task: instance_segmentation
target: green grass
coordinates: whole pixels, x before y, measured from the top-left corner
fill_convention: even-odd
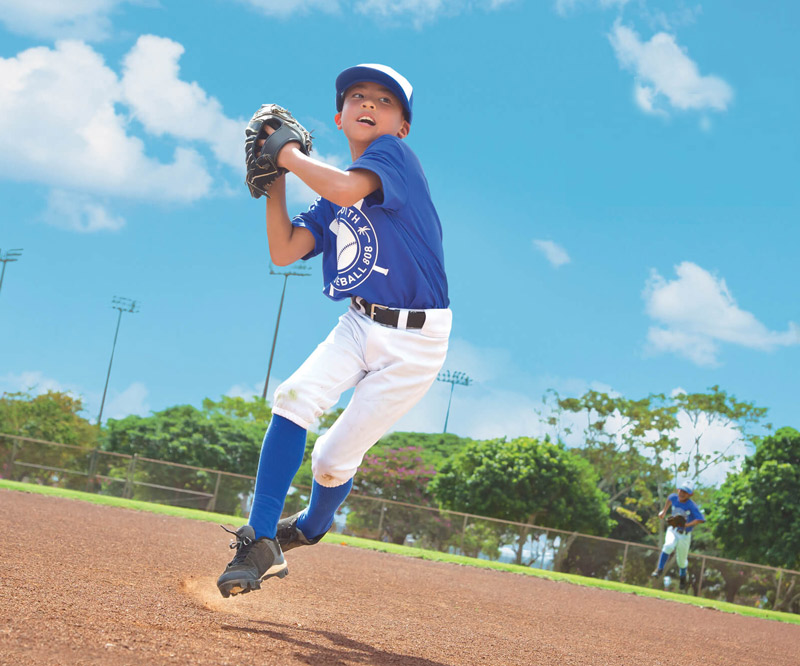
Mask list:
[[[403,546],[340,534],[330,533],[323,538],[324,542],[372,550],[433,561],[483,568],[536,577],[579,585],[668,600],[741,615],[773,620],[800,625],[800,615],[755,608],[627,584],[538,569],[512,564],[496,562]],[[37,493],[105,505],[210,522],[239,525],[243,518],[216,513],[94,494],[84,492],[17,482],[0,479],[0,489]]]

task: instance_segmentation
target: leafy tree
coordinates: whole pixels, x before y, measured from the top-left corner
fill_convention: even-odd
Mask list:
[[[385,451],[384,455],[367,454],[354,480],[353,490],[357,493],[417,505],[431,505],[432,498],[426,489],[435,472],[433,468],[424,464],[418,447],[406,447],[401,449]],[[429,517],[432,521],[436,514],[413,508],[364,500],[351,502],[347,521],[348,527],[358,530],[381,528],[377,538],[400,544],[404,543],[408,535],[420,536]]]
[[[384,436],[369,452],[374,455],[381,455],[383,451],[413,447],[417,449],[423,463],[436,469],[440,468],[446,460],[459,451],[472,440],[460,437],[451,433],[392,432]]]
[[[3,393],[0,399],[0,432],[61,443],[90,447],[94,445],[97,439],[97,427],[92,425],[87,418],[81,415],[84,410],[82,399],[65,392],[50,391],[34,396],[27,392]]]
[[[0,432],[71,445],[67,447],[50,446],[0,437],[0,477],[36,481],[82,490],[87,488],[86,474],[91,449],[95,446],[99,430],[80,414],[84,411],[82,399],[65,392],[50,391],[33,397],[28,392],[4,393],[0,399]],[[15,454],[12,463],[12,450]]]
[[[257,397],[248,402],[238,398],[223,397],[220,401],[205,400],[203,411],[189,405],[174,406],[145,417],[132,415],[120,420],[109,419],[103,450],[176,463],[252,476],[256,473],[265,426],[264,417],[271,415],[264,401]],[[162,486],[213,493],[217,476],[212,472],[195,471],[149,463],[138,463],[136,480]],[[241,513],[241,499],[252,490],[252,482],[247,479],[226,478],[218,490],[216,510]],[[165,491],[148,486],[138,486],[134,497],[152,499]]]
[[[442,508],[522,523],[605,535],[611,527],[606,497],[598,488],[596,475],[587,462],[558,445],[525,437],[521,437],[510,441],[498,440],[471,442],[463,450],[446,461],[429,486]],[[517,562],[521,562],[529,527],[513,526],[512,530],[517,537]]]
[[[683,460],[678,462],[675,471],[675,477],[682,473],[696,480],[704,472],[716,465],[730,462],[735,458],[728,452],[735,443],[751,441],[750,429],[754,426],[760,424],[767,412],[766,408],[758,407],[750,402],[739,401],[715,385],[709,388],[708,393],[678,393],[672,398],[676,411],[676,416],[682,414],[686,416],[693,428],[693,447]],[[709,428],[715,425],[728,428],[739,434],[725,450],[708,453],[701,453],[701,442]],[[767,424],[767,429],[771,429],[771,425]]]
[[[756,452],[747,457],[740,472],[730,474],[720,489],[714,513],[713,532],[722,544],[729,557],[777,567],[800,569],[800,432],[786,426],[770,436],[756,440]]]
[[[548,425],[560,427],[564,411],[585,416],[586,422],[583,432],[583,443],[576,451],[592,465],[598,474],[598,488],[607,494],[610,509],[621,525],[614,537],[640,541],[659,529],[660,524],[652,508],[665,500],[663,487],[669,481],[669,474],[663,465],[664,458],[677,450],[676,440],[672,434],[678,423],[674,415],[675,409],[662,393],[635,400],[591,390],[579,398],[560,398],[556,392],[552,392],[551,409],[547,418]],[[571,434],[571,429],[565,428],[566,435]]]

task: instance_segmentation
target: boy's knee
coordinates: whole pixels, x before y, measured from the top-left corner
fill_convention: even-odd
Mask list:
[[[336,487],[348,482],[353,477],[354,473],[349,470],[344,470],[340,467],[335,465],[329,460],[322,456],[318,457],[312,455],[312,472],[315,481],[321,485],[327,487]]]
[[[299,383],[294,382],[290,379],[280,385],[274,392],[272,408],[273,412],[289,419],[308,430],[321,412],[307,390],[303,390]]]

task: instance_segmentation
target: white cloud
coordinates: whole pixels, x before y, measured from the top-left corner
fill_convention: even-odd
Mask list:
[[[557,268],[565,264],[570,262],[570,258],[567,252],[560,246],[553,241],[545,240],[533,240],[534,246],[546,257],[550,264]]]
[[[123,99],[129,105],[134,117],[142,123],[147,131],[156,136],[169,135],[174,137],[208,143],[216,157],[221,161],[235,168],[243,168],[241,149],[245,120],[227,118],[218,99],[208,96],[198,83],[180,81],[178,60],[185,50],[182,45],[169,39],[150,35],[142,35],[124,58],[121,83]]]
[[[633,71],[636,80],[634,98],[643,111],[653,113],[661,108],[656,105],[664,103],[678,110],[708,110],[725,111],[733,98],[733,91],[729,84],[717,76],[700,74],[696,63],[689,58],[685,49],[677,44],[674,36],[663,32],[656,33],[648,42],[642,42],[635,31],[625,26],[618,20],[613,27],[609,38],[621,67]]]
[[[130,415],[147,416],[150,411],[150,407],[147,401],[148,392],[144,384],[140,382],[134,382],[120,393],[112,392],[107,399],[103,414],[105,422],[108,418],[117,419],[121,419]]]
[[[93,41],[105,39],[109,36],[111,24],[109,16],[117,6],[124,4],[131,0],[0,0],[0,20],[11,32],[45,39],[69,38]]]
[[[730,425],[718,423],[711,423],[705,414],[700,415],[697,424],[693,424],[687,414],[678,414],[679,427],[676,433],[679,450],[674,459],[666,462],[673,464],[677,462],[689,460],[697,453],[704,457],[709,455],[713,460],[721,453],[735,457],[733,461],[719,463],[711,466],[699,475],[698,481],[704,485],[718,486],[725,480],[727,473],[736,469],[744,458],[752,451],[744,441],[740,439],[740,433]],[[699,435],[699,451],[695,450],[695,439]],[[679,474],[676,480],[680,481],[686,474]]]
[[[562,16],[567,16],[576,10],[579,5],[589,5],[597,7],[600,9],[623,8],[630,0],[556,0],[555,5],[555,9],[558,14]]]
[[[785,332],[771,331],[751,313],[739,308],[723,279],[716,277],[692,262],[684,262],[675,267],[677,278],[670,282],[653,270],[643,293],[647,314],[659,324],[650,328],[648,334],[649,350],[655,352],[671,352],[685,357],[699,365],[713,365],[717,363],[718,343],[727,342],[758,350],[771,351],[778,347],[800,344],[800,328],[790,321]]]
[[[286,17],[296,14],[306,14],[312,11],[319,11],[331,14],[350,11],[370,16],[384,21],[393,18],[408,18],[417,28],[443,15],[452,16],[475,8],[494,11],[520,0],[240,0],[266,15],[280,17]],[[627,0],[603,0],[601,1],[622,2]]]
[[[126,57],[125,74],[121,80],[104,62],[102,56],[82,41],[61,41],[54,48],[36,47],[0,62],[0,175],[13,180],[42,183],[42,175],[57,172],[59,189],[105,195],[187,202],[208,195],[212,182],[204,157],[191,145],[191,141],[207,144],[219,161],[243,170],[243,163],[236,154],[243,122],[225,118],[218,101],[206,94],[198,84],[179,81],[177,60],[184,49],[179,43],[144,35]],[[160,136],[166,134],[176,142],[170,163],[152,157],[144,139],[132,134],[126,107],[140,120],[146,132]],[[113,227],[121,221],[84,201],[82,219],[77,228]],[[197,125],[190,128],[177,120],[176,109],[184,104],[196,114]],[[58,112],[47,115],[45,123],[41,111],[53,107],[56,101]]]
[[[56,380],[45,376],[43,372],[39,371],[24,371],[18,374],[8,373],[0,377],[0,392],[6,392],[10,393],[21,392],[28,392],[34,395],[38,395],[46,393],[50,391],[59,392],[69,392],[77,394],[74,388],[67,388]]]
[[[342,3],[338,0],[239,0],[242,2],[269,16],[285,17],[295,14],[303,14],[313,11],[320,11],[326,13],[339,13]]]
[[[102,231],[118,231],[126,224],[124,219],[109,212],[104,205],[88,195],[60,190],[52,190],[48,198],[48,206],[43,215],[44,221],[50,225],[69,230],[85,233],[90,233]]]
[[[77,385],[65,384],[55,379],[45,376],[43,372],[38,371],[24,371],[18,374],[9,373],[0,377],[0,393],[27,392],[34,396],[42,395],[50,391],[67,393],[82,400],[84,409],[80,415],[95,423],[103,394],[98,391],[84,392]],[[121,392],[109,388],[103,412],[104,422],[109,418],[120,419],[132,414],[146,416],[151,411],[147,399],[148,391],[142,382],[134,382]]]

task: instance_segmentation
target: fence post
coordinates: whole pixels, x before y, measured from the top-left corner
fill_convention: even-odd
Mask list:
[[[699,578],[697,594],[698,597],[701,596],[704,575],[704,571],[706,562],[706,558],[704,555],[702,558],[700,575]]]
[[[11,455],[9,461],[9,477],[14,481],[14,467],[15,459],[19,449],[19,440],[13,438],[12,450]]]
[[[381,539],[384,515],[386,508],[386,503],[381,501],[381,506],[379,519],[378,530],[378,539]]]
[[[539,568],[544,570],[545,566],[545,560],[547,549],[548,538],[549,534],[549,530],[545,530],[544,535],[544,545],[542,546],[541,557],[541,563]]]
[[[626,542],[623,555],[622,567],[621,569],[620,582],[625,583],[625,570],[628,552],[629,544]]]
[[[781,592],[782,578],[783,570],[779,568],[778,571],[778,577],[776,589],[775,600],[773,604],[773,610],[776,610],[779,606],[780,596]]]
[[[123,493],[123,498],[129,499],[132,497],[133,491],[134,476],[138,454],[134,453],[132,457],[128,469],[125,487]]]
[[[95,448],[90,455],[87,477],[86,488],[86,492],[92,492],[93,478],[96,472],[98,456],[98,450],[99,449]]]
[[[213,496],[209,502],[206,511],[213,511],[215,510],[221,476],[221,472],[217,471],[217,477]]]
[[[465,515],[463,520],[461,536],[460,541],[460,554],[464,556],[464,542],[465,534],[468,518],[469,517]]]

